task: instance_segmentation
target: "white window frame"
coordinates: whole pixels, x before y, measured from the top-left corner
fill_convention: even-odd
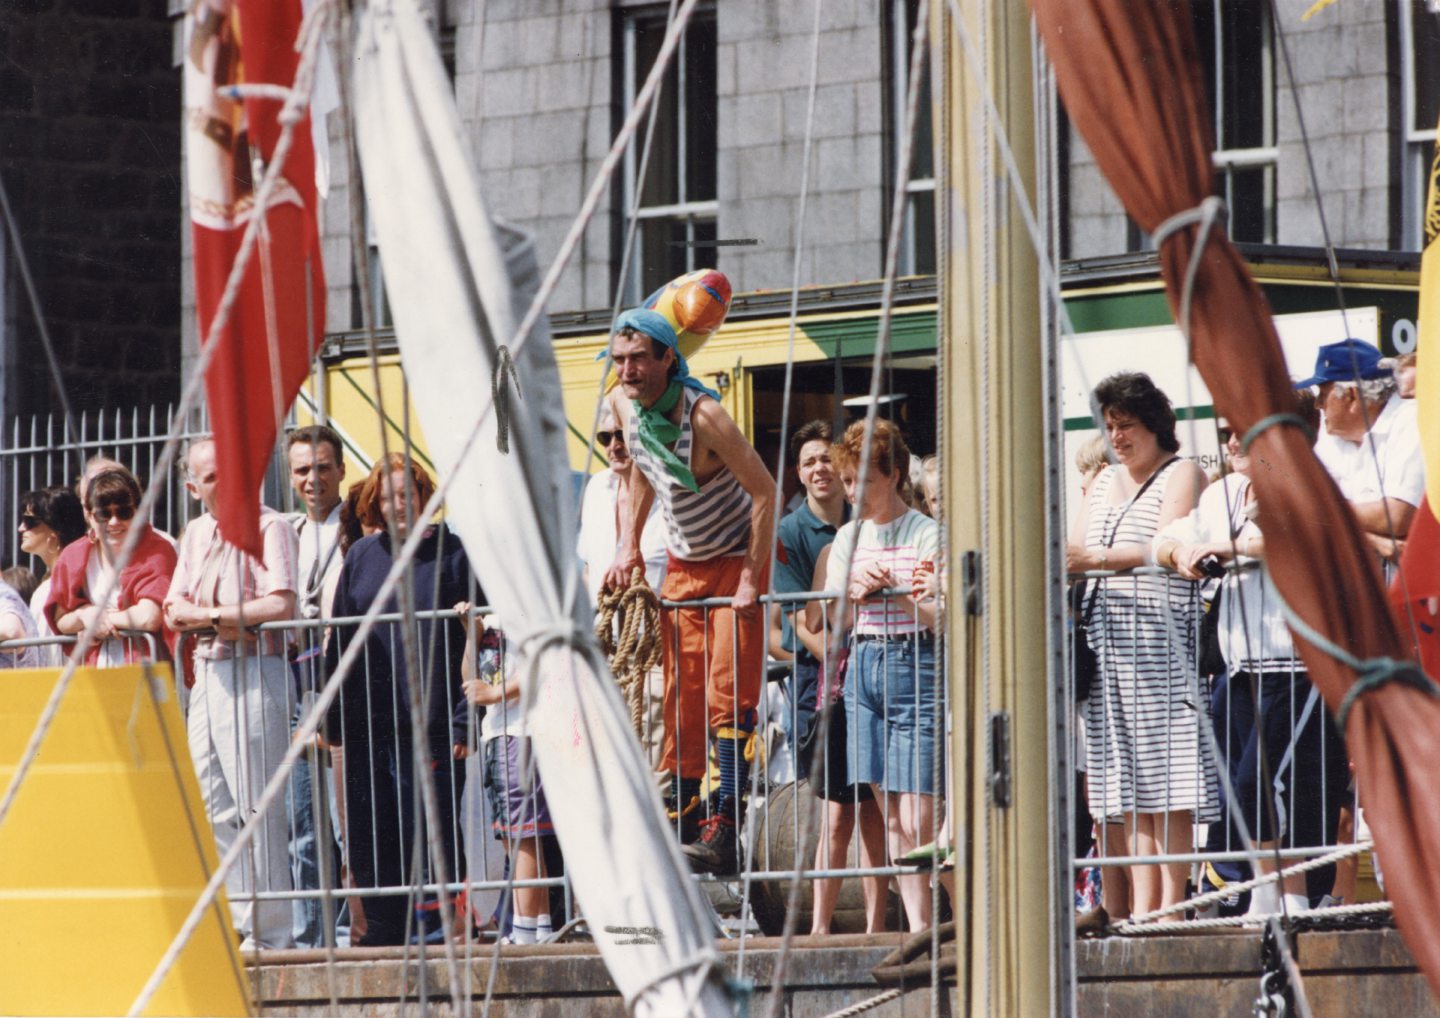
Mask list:
[[[903,153],[912,29],[909,24],[909,0],[889,0],[888,6],[891,74],[887,84],[891,121],[893,125],[891,159],[892,179],[898,178]],[[912,177],[906,181],[906,207],[897,265],[897,275],[904,276],[917,274],[919,260],[916,248],[916,196],[923,194],[934,195],[936,185],[933,175],[929,177]],[[883,206],[885,212],[884,225],[887,238],[893,190],[886,194]],[[937,255],[932,252],[931,261],[938,265]],[[934,166],[932,133],[932,167]]]
[[[1412,19],[1418,0],[1397,0],[1399,7],[1401,78],[1401,132],[1402,156],[1400,250],[1419,251],[1423,244],[1423,221],[1430,166],[1437,140],[1437,128],[1419,129],[1415,128],[1417,82],[1416,78],[1415,45]],[[1428,0],[1424,3],[1433,13],[1438,5]]]
[[[649,117],[642,119],[633,143],[627,147],[623,164],[622,239],[629,235],[632,217],[637,220],[674,220],[685,224],[686,271],[715,266],[718,249],[705,249],[710,252],[702,262],[696,262],[696,226],[701,223],[712,224],[718,219],[718,199],[692,200],[686,195],[687,131],[689,119],[684,112],[687,107],[689,83],[686,48],[682,41],[674,53],[679,93],[676,97],[678,133],[677,144],[680,171],[677,187],[680,200],[671,204],[636,207],[637,177]],[[656,11],[640,9],[626,12],[623,21],[624,115],[629,116],[641,85],[638,73],[636,35],[639,21],[654,21]],[[632,250],[623,289],[625,305],[633,305],[643,299],[640,235],[637,230],[636,250]],[[697,17],[715,17],[714,8],[702,7],[692,14],[691,22]]]

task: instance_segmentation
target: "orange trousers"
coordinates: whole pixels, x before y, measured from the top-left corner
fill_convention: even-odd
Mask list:
[[[750,723],[748,717],[758,704],[764,676],[767,631],[765,605],[757,605],[746,619],[727,607],[663,609],[661,630],[664,647],[664,734],[661,766],[682,778],[702,778],[706,772],[706,735],[722,728],[734,728]],[[662,599],[677,601],[732,596],[738,584],[745,559],[739,556],[695,562],[670,557],[661,591]],[[761,594],[768,590],[768,568],[756,583]]]

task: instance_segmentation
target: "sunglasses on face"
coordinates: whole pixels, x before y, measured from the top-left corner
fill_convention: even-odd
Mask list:
[[[625,442],[623,431],[619,430],[611,431],[603,430],[596,433],[596,438],[598,443],[602,448],[607,447],[611,444],[612,440],[618,440],[622,446]]]
[[[93,512],[96,519],[103,523],[107,523],[113,518],[123,521],[129,521],[134,517],[136,510],[134,505],[129,504],[114,506],[107,506],[96,508]]]
[[[23,514],[20,518],[20,525],[26,529],[32,530],[37,528],[45,522],[37,516],[32,514]]]
[[[1222,427],[1218,429],[1218,438],[1221,445],[1227,444],[1234,433],[1233,429],[1228,427]]]

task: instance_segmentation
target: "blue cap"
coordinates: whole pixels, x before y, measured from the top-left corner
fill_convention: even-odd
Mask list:
[[[1319,348],[1313,377],[1294,382],[1293,386],[1297,389],[1335,382],[1350,382],[1387,377],[1392,374],[1391,370],[1381,364],[1381,353],[1375,346],[1356,338],[1348,338],[1341,341],[1324,345]]]

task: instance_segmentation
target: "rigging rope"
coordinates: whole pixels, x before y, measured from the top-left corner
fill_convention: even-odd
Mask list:
[[[654,95],[682,29],[699,0],[684,0],[633,108],[617,135],[580,212],[532,301],[531,312],[521,324],[511,353],[517,355],[574,251],[585,226],[593,216],[619,158]],[[403,542],[376,594],[374,604],[362,619],[351,643],[297,730],[294,740],[254,805],[257,817],[280,795],[305,742],[313,736],[343,682],[358,661],[366,638],[374,627],[381,608],[396,589],[420,545],[424,529],[415,527]],[[160,964],[132,1005],[131,1014],[137,1014],[145,1008],[197,927],[202,913],[218,893],[224,879],[257,834],[254,818],[243,827],[176,935]],[[493,406],[488,404],[480,408],[475,421],[448,469],[437,473],[438,485],[417,518],[428,519],[437,514],[455,479],[457,465],[468,456]],[[200,365],[175,414],[188,411],[199,389],[199,378],[214,346],[202,350]],[[4,804],[0,804],[0,821],[28,764],[23,760]],[[216,318],[227,311],[239,282],[233,277]],[[268,195],[268,187],[280,161],[277,154],[256,200]],[[161,456],[161,468],[168,469],[174,453],[173,439]],[[142,505],[142,512],[149,508],[158,489],[153,486]],[[300,67],[313,60],[313,53],[308,47]],[[139,528],[133,528],[129,541],[138,541]],[[31,763],[39,745],[27,750]],[[56,706],[63,689],[51,697]],[[288,134],[282,131],[281,142],[288,145]],[[312,10],[310,16],[326,8],[327,4]],[[237,262],[247,251],[243,244]],[[81,640],[94,637],[89,630]]]
[[[928,34],[927,0],[920,0],[910,53],[905,120],[888,225],[879,320],[872,359],[869,398],[864,425],[854,504],[862,506],[870,479],[871,456],[883,371],[889,355],[895,285],[913,155],[915,127],[918,116],[921,77],[924,69]],[[774,964],[768,1018],[778,1018],[784,998],[783,987],[792,945],[798,909],[799,886],[806,868],[802,859],[790,890],[780,949]],[[834,626],[827,645],[829,659],[837,658],[845,631],[839,626]],[[842,583],[836,603],[837,618],[844,618],[849,606],[848,582]],[[826,745],[829,714],[823,711],[818,715],[816,745]],[[793,360],[793,326],[798,311],[797,290],[792,290],[792,332],[789,359]],[[745,889],[748,898],[754,844],[748,846]],[[816,811],[814,803],[804,814],[804,832],[806,839]],[[817,0],[813,59],[818,59],[819,4]],[[858,542],[860,527],[854,527],[850,535]],[[795,265],[800,266],[800,255],[797,250]]]
[[[644,709],[647,678],[650,670],[661,665],[663,657],[659,598],[647,583],[643,569],[636,567],[632,573],[630,586],[626,589],[601,590],[594,631],[630,709],[631,724],[638,739],[645,745],[649,734],[648,717]]]

